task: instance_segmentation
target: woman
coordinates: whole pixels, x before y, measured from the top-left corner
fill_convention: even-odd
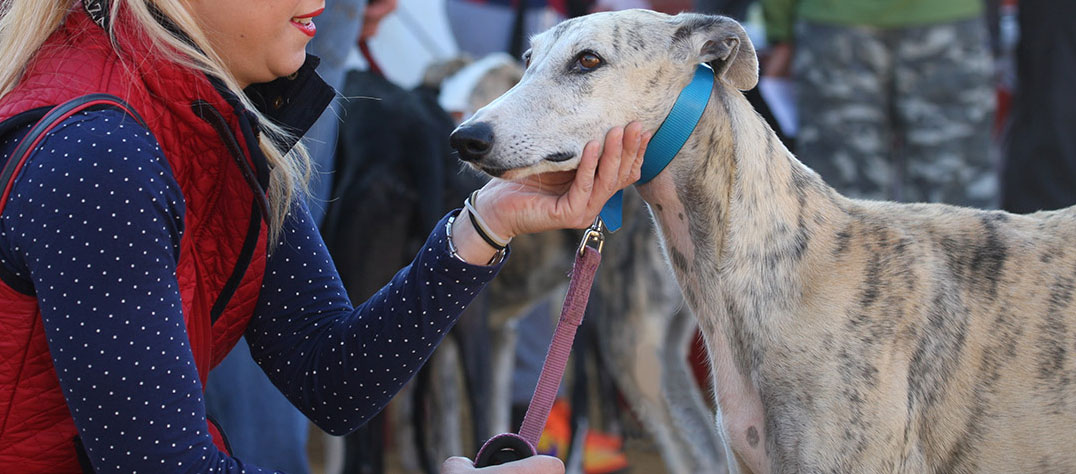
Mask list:
[[[312,20],[323,8],[319,0],[117,0],[6,0],[0,30],[0,161],[14,164],[0,206],[0,408],[0,472],[257,471],[223,452],[223,439],[205,418],[201,389],[208,372],[244,334],[257,361],[289,399],[322,428],[337,435],[351,431],[375,414],[423,363],[469,301],[496,272],[508,251],[493,248],[479,232],[505,240],[522,233],[587,225],[612,193],[637,179],[647,137],[636,124],[609,132],[603,144],[587,144],[578,173],[543,176],[520,184],[494,180],[479,191],[473,220],[466,210],[451,213],[435,229],[415,260],[369,301],[352,308],[301,199],[307,167],[305,153],[294,141],[317,116],[332,95],[317,77],[303,47],[316,30]],[[112,107],[90,109],[62,119],[23,160],[11,156],[31,125],[50,107],[90,93],[109,93],[129,103],[131,113]],[[462,469],[458,460],[446,463],[446,472]],[[549,460],[539,459],[519,469],[529,469]]]

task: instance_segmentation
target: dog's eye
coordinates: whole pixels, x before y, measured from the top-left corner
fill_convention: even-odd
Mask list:
[[[529,68],[531,61],[532,53],[529,49],[528,51],[524,53],[523,58],[522,58],[524,62],[525,68]]]
[[[582,70],[587,71],[595,69],[602,64],[602,59],[595,54],[590,52],[582,52],[577,59],[577,63]]]

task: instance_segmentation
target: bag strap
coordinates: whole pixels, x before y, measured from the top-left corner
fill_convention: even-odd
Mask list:
[[[18,174],[30,156],[48,133],[69,117],[85,110],[110,107],[119,109],[135,119],[143,128],[147,125],[134,109],[119,98],[108,94],[90,94],[73,99],[47,110],[44,114],[30,129],[10,156],[0,173],[0,215],[4,211]],[[0,264],[0,279],[13,289],[21,293],[32,296],[36,294],[31,282],[15,275],[14,271]],[[26,114],[35,115],[40,112],[40,108],[26,113],[17,115],[0,125],[0,129],[10,129],[11,121],[27,123],[31,120]],[[18,122],[15,126],[22,126]]]
[[[131,106],[118,97],[109,94],[97,93],[75,98],[54,107],[45,114],[28,132],[11,155],[0,174],[0,187],[3,191],[0,195],[0,215],[3,212],[14,184],[15,178],[31,154],[50,131],[68,118],[78,113],[86,110],[111,107],[120,109],[133,118],[142,126],[146,128],[146,123]]]

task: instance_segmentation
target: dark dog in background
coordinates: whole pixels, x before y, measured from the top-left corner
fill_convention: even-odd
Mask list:
[[[447,211],[461,203],[470,191],[480,186],[483,180],[470,173],[460,173],[457,161],[444,140],[456,122],[438,106],[436,82],[407,91],[372,72],[351,71],[348,76],[343,94],[347,98],[340,112],[343,122],[339,135],[333,199],[328,208],[322,233],[352,301],[363,301],[375,293],[401,268],[409,263],[432,228]],[[361,429],[345,438],[345,472],[384,472],[384,436],[385,415],[381,414]],[[485,326],[480,297],[462,317],[459,324],[468,330],[451,332],[454,338],[482,337]],[[489,377],[480,352],[466,361],[475,367],[463,372],[473,377]],[[439,464],[430,456],[418,456],[427,472],[433,472]],[[415,438],[419,454],[427,452],[422,446],[428,440]],[[470,380],[467,385],[486,386],[488,381]],[[477,403],[488,403],[479,393],[471,398]],[[428,383],[428,373],[417,377],[418,383]],[[414,422],[426,423],[420,416]],[[464,341],[463,347],[474,346]]]

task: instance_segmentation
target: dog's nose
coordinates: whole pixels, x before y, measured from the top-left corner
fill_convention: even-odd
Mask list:
[[[450,136],[450,144],[459,154],[461,159],[465,161],[472,162],[478,161],[487,155],[492,148],[494,136],[492,128],[488,123],[482,122],[478,122],[469,125],[458,127]]]

